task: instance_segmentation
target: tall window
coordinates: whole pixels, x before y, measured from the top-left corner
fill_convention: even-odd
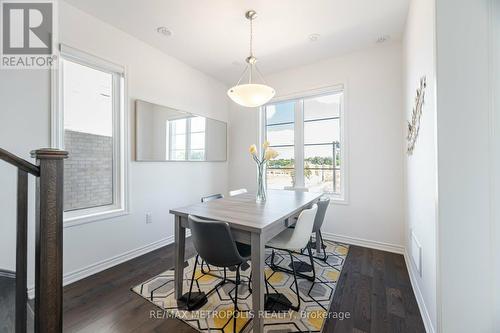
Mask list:
[[[93,57],[81,53],[63,52],[61,58],[59,84],[60,102],[55,136],[58,146],[69,152],[69,158],[65,161],[64,198],[65,221],[94,217],[101,214],[124,211],[124,185],[123,112],[123,73],[112,66],[106,66],[101,59],[94,61]]]
[[[267,172],[267,184],[268,188],[283,188],[295,185],[295,144],[294,140],[295,126],[295,101],[282,103],[272,104],[265,107],[266,117],[266,139],[271,143],[271,147],[275,149],[279,154],[278,159],[269,162]]]
[[[263,109],[265,116],[264,133],[265,137],[280,154],[276,160],[270,161],[267,170],[267,188],[281,189],[289,187],[305,187],[312,192],[324,192],[340,199],[344,198],[345,188],[344,163],[343,116],[343,90],[266,105]]]

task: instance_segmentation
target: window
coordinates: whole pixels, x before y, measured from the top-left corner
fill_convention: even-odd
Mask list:
[[[305,187],[312,192],[325,192],[341,200],[345,199],[345,148],[343,136],[344,121],[343,116],[343,89],[338,89],[333,92],[325,93],[266,105],[263,109],[264,139],[268,140],[273,148],[280,153],[278,158],[269,162],[267,170],[267,187],[273,189],[283,189],[287,187]]]
[[[65,161],[64,194],[64,222],[96,219],[101,216],[125,212],[124,141],[124,83],[123,70],[94,57],[69,49],[62,49],[61,53],[59,77],[59,105],[56,113],[53,138],[57,146],[69,152],[69,158]]]
[[[294,125],[295,111],[295,102],[285,102],[269,105],[265,107],[266,117],[266,139],[271,143],[271,147],[275,149],[279,154],[279,158],[268,162],[267,175],[267,184],[268,188],[282,188],[295,185],[295,150],[294,135],[295,129]]]
[[[166,145],[167,149],[166,156],[168,160],[180,160],[201,161],[205,161],[205,136],[206,118],[199,116],[171,120],[167,120],[167,143]]]

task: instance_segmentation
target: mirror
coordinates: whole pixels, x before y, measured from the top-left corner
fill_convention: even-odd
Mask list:
[[[136,160],[141,161],[227,161],[227,124],[223,122],[140,100],[136,100]]]

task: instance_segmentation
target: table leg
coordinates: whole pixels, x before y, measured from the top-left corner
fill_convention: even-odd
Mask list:
[[[185,251],[185,228],[181,224],[181,216],[176,215],[175,218],[175,282],[174,286],[175,290],[175,297],[178,301],[182,297],[183,293],[183,278]]]
[[[252,284],[252,308],[254,316],[253,321],[253,333],[259,333],[263,332],[264,324],[264,320],[263,316],[264,312],[264,276],[265,244],[262,235],[257,233],[251,233],[251,244]]]
[[[319,255],[321,252],[321,240],[320,231],[316,231],[316,236],[315,234],[316,242],[316,256],[320,256]]]

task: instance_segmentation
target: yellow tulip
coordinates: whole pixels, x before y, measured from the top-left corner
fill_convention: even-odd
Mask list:
[[[276,150],[269,148],[265,151],[264,159],[268,161],[277,157],[279,154]]]
[[[255,144],[253,144],[249,147],[249,151],[251,155],[256,155],[257,153],[257,148]]]
[[[270,146],[270,144],[268,140],[266,140],[263,144],[263,148],[266,149]]]

